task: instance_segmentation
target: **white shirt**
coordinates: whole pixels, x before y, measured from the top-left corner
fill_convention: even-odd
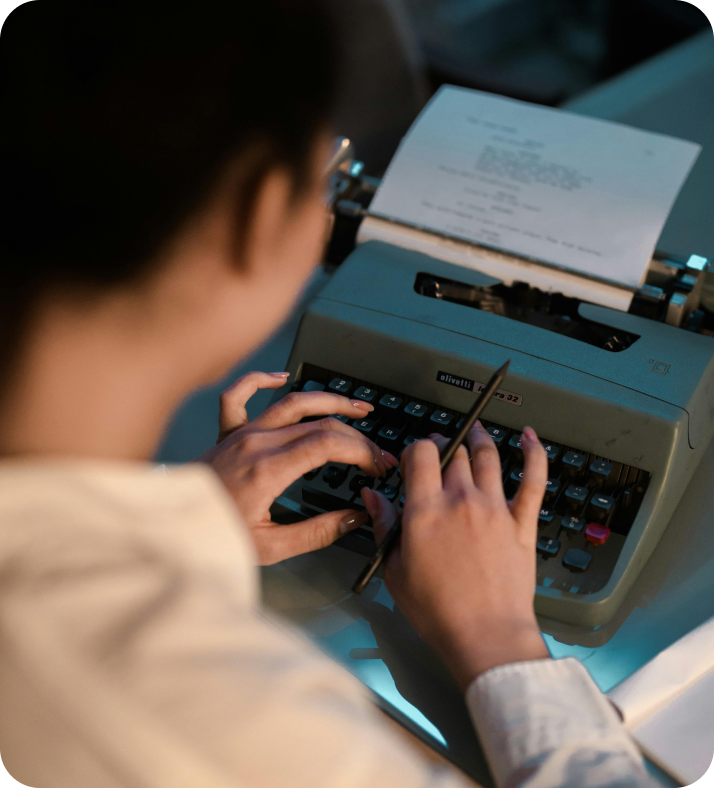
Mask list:
[[[0,753],[7,769],[19,781],[36,788],[419,788],[464,786],[457,772],[427,763],[383,723],[361,684],[292,631],[274,622],[260,609],[258,579],[250,538],[231,500],[209,468],[187,465],[166,475],[152,473],[152,466],[116,463],[8,461],[0,463]],[[579,663],[570,659],[510,665],[484,673],[468,688],[467,701],[498,786],[642,786],[647,780],[642,761],[614,712]]]

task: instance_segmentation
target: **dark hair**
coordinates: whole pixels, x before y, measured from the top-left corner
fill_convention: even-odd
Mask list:
[[[299,185],[319,129],[328,123],[335,92],[335,68],[330,19],[319,0],[202,0],[193,4],[160,0],[33,0],[15,9],[5,22],[0,37],[0,98],[3,120],[0,126],[0,378],[22,336],[24,323],[38,294],[51,285],[116,286],[146,275],[165,244],[196,210],[230,162],[258,145],[268,155],[257,161],[253,177],[245,180],[236,203],[248,209],[261,176],[271,163],[287,165]]]

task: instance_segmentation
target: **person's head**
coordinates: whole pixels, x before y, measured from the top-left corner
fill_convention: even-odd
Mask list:
[[[194,4],[165,1],[37,0],[18,7],[6,21],[0,37],[0,98],[4,112],[0,132],[0,382],[7,389],[22,368],[38,332],[63,334],[64,328],[94,318],[135,332],[137,354],[150,345],[156,367],[171,367],[178,353],[184,361],[186,384],[199,384],[217,376],[261,342],[282,321],[319,256],[324,230],[322,169],[329,152],[330,118],[335,89],[335,62],[329,19],[319,0],[203,0]],[[98,339],[94,351],[104,352]]]

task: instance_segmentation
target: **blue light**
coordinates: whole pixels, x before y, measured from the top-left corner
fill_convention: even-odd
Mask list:
[[[706,268],[709,261],[707,258],[697,255],[692,254],[686,264],[687,268],[699,271],[702,271]]]

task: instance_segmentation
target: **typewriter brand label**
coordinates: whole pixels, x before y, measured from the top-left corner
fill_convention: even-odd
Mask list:
[[[453,386],[473,391],[479,394],[483,389],[485,384],[462,377],[456,376],[446,372],[440,371],[437,374],[437,381]],[[522,403],[522,395],[500,389],[494,393],[494,398],[513,405],[520,406]]]

